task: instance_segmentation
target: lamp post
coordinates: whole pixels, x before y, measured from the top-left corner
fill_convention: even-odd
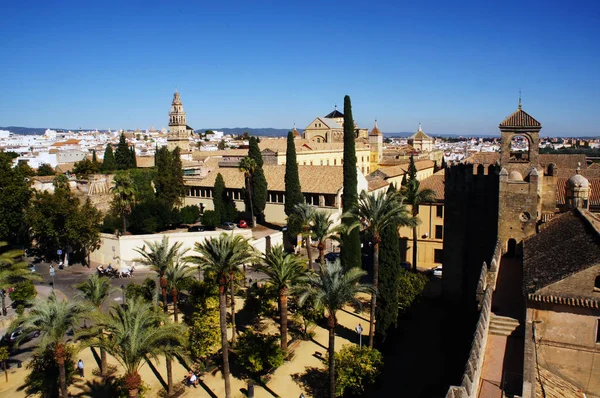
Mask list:
[[[126,305],[125,291],[125,287],[122,283],[121,287],[122,293],[122,299],[123,305]]]

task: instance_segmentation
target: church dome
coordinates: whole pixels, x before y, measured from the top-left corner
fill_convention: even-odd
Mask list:
[[[514,170],[510,172],[509,176],[509,180],[519,181],[523,181],[523,177],[521,173],[515,170]]]
[[[570,188],[589,188],[589,180],[580,174],[576,174],[569,178],[570,179],[566,182]]]

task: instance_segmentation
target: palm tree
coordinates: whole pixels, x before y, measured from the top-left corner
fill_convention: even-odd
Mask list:
[[[299,282],[302,278],[306,276],[306,270],[301,259],[291,254],[286,253],[282,245],[278,245],[273,247],[264,254],[263,259],[263,263],[254,267],[257,271],[265,274],[272,285],[276,288],[279,293],[280,327],[281,348],[287,355],[287,329],[288,309],[287,304],[290,288]]]
[[[324,259],[327,239],[332,239],[339,242],[341,240],[339,236],[346,233],[354,228],[359,227],[359,223],[350,223],[350,225],[343,222],[334,227],[334,222],[331,218],[331,214],[324,211],[315,211],[312,225],[311,238],[317,241],[317,247],[319,250],[319,261],[322,265],[325,261]]]
[[[110,279],[106,277],[98,277],[95,273],[82,283],[75,286],[80,292],[78,296],[87,302],[95,308],[98,314],[101,313],[101,307],[111,293],[117,289],[112,288]],[[107,369],[107,362],[106,351],[100,346],[101,361],[100,368],[100,373],[103,377]],[[99,329],[98,337],[102,337],[103,333],[102,329]]]
[[[304,305],[307,300],[311,300],[311,304],[318,308],[325,308],[327,312],[329,335],[329,345],[328,350],[329,364],[330,398],[335,398],[335,328],[337,324],[337,311],[341,310],[344,306],[350,303],[354,303],[360,306],[360,302],[357,298],[358,293],[370,293],[375,294],[374,288],[370,285],[360,284],[359,280],[367,273],[358,267],[344,270],[339,261],[339,259],[334,262],[329,262],[320,265],[320,273],[310,273],[304,279],[305,284],[300,286],[297,290],[299,294],[299,301],[300,305]]]
[[[230,235],[225,233],[217,238],[210,238],[195,244],[195,250],[201,256],[191,256],[186,259],[191,262],[201,267],[206,271],[213,274],[218,282],[219,289],[220,324],[221,334],[223,365],[223,373],[224,377],[226,398],[231,398],[230,375],[228,352],[227,329],[227,325],[226,321],[227,317],[226,302],[227,289],[232,276],[240,272],[240,267],[246,264],[254,262],[257,258],[257,254],[255,250],[248,242],[239,235]]]
[[[117,173],[114,178],[114,185],[111,189],[114,195],[114,205],[117,211],[121,216],[123,228],[123,233],[126,233],[126,216],[131,211],[131,207],[135,199],[135,191],[133,183],[129,174],[127,173]]]
[[[257,166],[256,161],[248,156],[246,156],[240,160],[239,165],[239,170],[244,173],[245,181],[246,193],[249,201],[249,205],[251,213],[252,226],[256,226],[256,223],[252,201],[252,188],[251,179],[255,171]]]
[[[166,279],[171,292],[174,310],[174,320],[176,324],[178,321],[178,295],[181,290],[190,284],[195,279],[193,275],[194,271],[186,262],[184,259],[168,265],[165,274]]]
[[[136,258],[135,261],[150,267],[154,271],[158,273],[160,286],[162,291],[163,303],[163,307],[165,314],[168,310],[167,297],[167,291],[168,283],[165,275],[167,268],[185,253],[185,251],[181,251],[182,242],[176,242],[173,246],[169,246],[168,238],[165,235],[160,242],[152,242],[144,241],[144,247],[133,249],[143,257],[141,258]],[[146,246],[148,247],[148,251],[146,251]]]
[[[32,332],[37,331],[42,336],[39,342],[38,350],[42,352],[49,346],[54,348],[55,356],[59,369],[60,398],[68,398],[66,379],[65,362],[67,354],[67,342],[66,335],[69,330],[75,330],[79,327],[81,319],[89,313],[90,309],[87,305],[79,301],[58,300],[53,291],[48,299],[36,299],[33,306],[30,311],[25,317],[21,326],[23,330],[20,338],[24,338]]]
[[[31,272],[27,263],[23,259],[23,250],[9,250],[0,254],[0,288],[5,290],[16,283],[24,281],[31,281],[31,282],[44,280],[40,274]],[[5,296],[1,295],[1,310],[5,310]],[[7,246],[7,242],[0,242],[0,248]]]
[[[180,324],[170,323],[167,317],[153,306],[142,298],[137,297],[131,299],[127,306],[113,306],[108,315],[101,317],[98,322],[99,326],[106,330],[107,334],[106,338],[99,340],[93,344],[99,344],[121,364],[125,370],[125,386],[129,392],[129,396],[134,398],[138,396],[138,391],[142,381],[138,372],[143,362],[152,359],[156,359],[161,354],[165,354],[165,347],[172,345],[184,345],[185,327]]]
[[[372,194],[362,191],[359,197],[358,204],[354,213],[364,228],[370,233],[373,246],[373,285],[377,290],[378,286],[379,260],[379,245],[381,242],[381,234],[384,229],[390,226],[412,226],[414,221],[403,204],[401,196],[397,192],[393,191],[377,194]],[[373,348],[376,301],[376,294],[373,294],[371,300],[369,335],[369,347]]]
[[[308,260],[308,269],[311,270],[312,268],[312,260],[310,242],[312,224],[314,219],[315,208],[305,202],[303,203],[299,203],[294,206],[294,215],[297,217],[300,224],[301,232],[302,235],[305,240],[305,244],[307,252]]]
[[[422,203],[430,203],[436,201],[436,194],[434,190],[428,188],[420,189],[420,183],[416,178],[409,181],[402,189],[403,194],[405,199],[404,200],[407,204],[411,205],[412,211],[412,216],[415,221],[411,226],[412,230],[413,249],[412,252],[412,266],[413,272],[417,272],[417,227],[420,222],[419,217],[418,219],[419,208]]]

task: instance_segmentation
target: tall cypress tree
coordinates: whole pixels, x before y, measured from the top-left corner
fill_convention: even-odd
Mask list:
[[[130,147],[131,157],[131,165],[130,163],[131,168],[137,168],[137,162],[135,148],[133,145]]]
[[[304,199],[301,191],[301,187],[299,179],[298,167],[293,133],[290,131],[287,137],[286,163],[285,182],[285,202],[284,206],[285,212],[288,217],[292,214],[295,204],[303,203]]]
[[[96,150],[94,149],[92,153],[92,161],[93,163],[97,163],[98,162],[97,159]]]
[[[104,173],[114,171],[116,168],[116,164],[111,144],[107,144],[104,154],[103,161],[101,169]]]
[[[388,227],[382,231],[379,252],[379,273],[378,292],[376,312],[376,317],[377,323],[376,334],[378,341],[384,341],[391,327],[397,325],[398,311],[398,280],[401,270],[398,263],[401,256],[399,235],[396,227]],[[390,184],[389,191],[395,191],[395,187]]]
[[[223,218],[225,211],[225,203],[223,199],[225,195],[225,184],[222,176],[219,172],[216,177],[213,189],[213,202],[214,210],[217,216],[217,219],[221,222]]]
[[[115,152],[115,158],[116,166],[118,170],[125,170],[130,168],[131,164],[131,153],[128,145],[125,138],[124,133],[121,133],[120,139],[119,143]]]
[[[344,214],[356,208],[358,202],[357,179],[357,163],[355,147],[355,129],[350,98],[347,94],[344,98],[344,130],[343,139],[344,143],[343,164],[343,187],[342,200]],[[341,263],[347,269],[362,266],[361,247],[360,236],[358,228],[354,228],[349,234],[343,236],[341,244]],[[346,220],[346,222],[351,223],[355,220]]]
[[[266,204],[268,192],[267,182],[262,167],[264,163],[258,144],[258,139],[255,137],[250,137],[249,144],[249,149],[248,156],[256,162],[256,168],[252,178],[252,202],[255,214],[259,219],[264,221],[264,212]]]

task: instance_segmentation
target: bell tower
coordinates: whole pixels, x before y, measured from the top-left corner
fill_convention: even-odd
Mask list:
[[[541,216],[543,177],[543,170],[539,162],[539,133],[542,127],[540,123],[522,109],[521,99],[519,99],[518,109],[498,125],[501,132],[501,153],[500,160],[498,232],[500,241],[505,251],[512,247],[519,248],[522,241],[535,233],[537,223]]]
[[[190,149],[188,131],[186,119],[186,114],[183,108],[179,92],[176,89],[169,114],[169,133],[167,137],[168,149],[172,151],[177,147],[179,147],[181,151],[189,151]]]
[[[373,128],[369,134],[368,138],[370,149],[370,159],[369,172],[371,173],[379,168],[379,164],[382,159],[383,151],[383,136],[377,125],[377,120],[376,120]]]

